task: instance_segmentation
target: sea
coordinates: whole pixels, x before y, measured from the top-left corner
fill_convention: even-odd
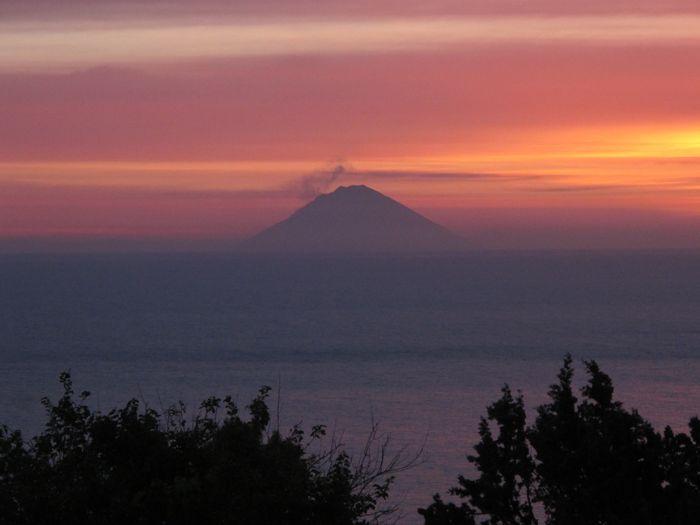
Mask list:
[[[522,392],[530,410],[544,401],[565,354],[570,353],[578,365],[577,385],[584,381],[582,360],[595,359],[612,376],[617,398],[661,428],[685,429],[689,417],[700,413],[700,252],[682,251],[481,252],[458,256],[245,256],[228,253],[53,254],[0,255],[0,422],[31,436],[40,430],[44,417],[40,397],[60,395],[59,373],[70,370],[77,391],[90,390],[93,407],[105,412],[133,397],[158,410],[183,400],[193,415],[200,401],[211,395],[232,395],[243,408],[262,384],[272,387],[273,424],[284,430],[298,424],[307,429],[320,423],[352,453],[358,454],[375,424],[381,436],[390,436],[389,449],[408,457],[422,449],[420,463],[398,476],[391,499],[400,506],[400,523],[419,523],[416,508],[430,504],[433,492],[445,493],[460,474],[472,473],[466,458],[476,441],[478,421],[505,383]]]

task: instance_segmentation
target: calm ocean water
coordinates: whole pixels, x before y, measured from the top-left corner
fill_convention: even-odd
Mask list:
[[[233,394],[245,405],[259,385],[281,386],[281,425],[324,423],[341,435],[351,449],[362,442],[374,417],[398,446],[426,446],[425,463],[402,476],[395,490],[410,523],[415,521],[414,508],[429,503],[432,492],[444,492],[467,467],[464,456],[474,442],[478,418],[505,382],[524,391],[529,406],[542,402],[564,354],[598,359],[615,381],[618,397],[657,424],[682,428],[689,417],[700,412],[700,253],[660,252],[652,253],[489,253],[458,257],[257,258],[228,255],[0,255],[0,421],[33,434],[41,421],[40,396],[59,394],[57,377],[61,370],[71,369],[77,388],[92,390],[95,404],[105,409],[136,396],[159,408],[180,399],[192,405],[210,394]]]

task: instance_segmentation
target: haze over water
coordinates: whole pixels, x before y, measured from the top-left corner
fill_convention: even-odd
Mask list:
[[[362,442],[374,417],[399,445],[419,446],[426,439],[426,462],[401,478],[395,491],[411,521],[416,506],[428,504],[433,491],[444,492],[467,467],[464,454],[471,451],[479,418],[505,382],[524,391],[529,407],[542,401],[566,351],[579,358],[596,358],[612,376],[620,399],[656,424],[681,428],[700,408],[700,252],[488,252],[456,257],[263,257],[210,254],[5,255],[0,257],[0,394],[3,400],[3,422],[33,434],[42,420],[41,394],[59,395],[58,373],[70,368],[78,390],[92,390],[96,404],[106,410],[134,395],[159,408],[181,399],[193,407],[206,396],[234,394],[244,406],[260,385],[281,386],[281,425],[326,423],[353,448]]]

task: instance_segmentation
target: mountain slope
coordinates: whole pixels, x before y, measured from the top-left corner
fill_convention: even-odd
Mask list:
[[[332,193],[322,195],[295,212],[287,219],[274,225],[242,243],[239,247],[246,252],[267,253],[422,253],[460,251],[465,248],[463,240],[446,229],[390,198],[364,185],[340,187]]]

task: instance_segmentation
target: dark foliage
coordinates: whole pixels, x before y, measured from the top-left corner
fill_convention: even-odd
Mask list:
[[[340,524],[375,523],[395,509],[384,504],[395,472],[411,466],[398,455],[386,456],[387,440],[381,440],[373,426],[364,456],[356,463],[334,443],[323,452],[309,453],[325,432],[323,427],[314,427],[308,437],[297,427],[285,436],[269,429],[270,417],[266,401],[270,389],[264,387],[248,407],[249,418],[243,419],[231,399],[210,398],[203,402],[198,415],[186,419],[184,405],[174,407],[161,414],[150,408],[142,408],[136,399],[106,414],[93,411],[87,404],[88,392],[75,396],[69,374],[60,376],[65,393],[55,404],[43,398],[48,417],[43,433],[26,443],[20,433],[0,426],[0,523],[5,524]],[[380,459],[371,457],[376,444]]]
[[[687,525],[700,523],[700,419],[691,418],[689,435],[682,433],[676,434],[668,427],[660,434],[634,410],[630,411],[614,400],[612,381],[594,361],[585,362],[588,379],[578,398],[572,385],[573,375],[572,358],[567,356],[559,373],[557,383],[550,387],[548,403],[539,407],[534,425],[527,427],[522,396],[514,397],[507,385],[503,390],[501,398],[489,407],[479,426],[480,441],[475,447],[476,454],[467,458],[479,474],[475,480],[459,476],[459,485],[449,492],[465,501],[459,505],[444,502],[437,494],[430,506],[419,510],[427,525],[532,525],[542,522],[550,525]]]

